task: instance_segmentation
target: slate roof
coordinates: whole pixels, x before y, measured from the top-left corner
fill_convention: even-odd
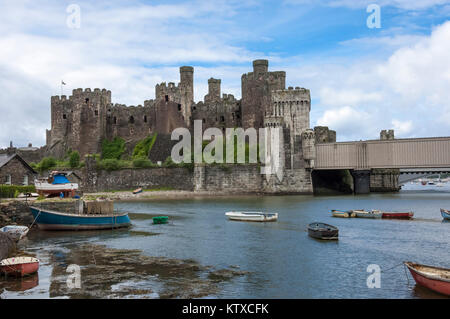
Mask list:
[[[37,172],[24,160],[17,154],[11,154],[13,155],[5,154],[0,154],[0,168],[7,164],[9,162],[16,157],[25,165],[28,169],[29,170],[35,174],[37,174]]]

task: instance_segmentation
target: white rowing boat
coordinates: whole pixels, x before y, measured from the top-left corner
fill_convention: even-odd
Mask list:
[[[278,219],[278,213],[273,213],[251,212],[228,212],[224,214],[231,220],[240,221],[266,222],[275,221]]]
[[[29,230],[29,228],[25,226],[9,225],[1,228],[0,227],[0,232],[3,232],[9,235],[13,240],[17,242],[26,236]]]
[[[354,213],[356,213],[356,217],[361,218],[382,218],[383,213],[381,211],[377,210],[366,211],[364,210],[353,210]]]

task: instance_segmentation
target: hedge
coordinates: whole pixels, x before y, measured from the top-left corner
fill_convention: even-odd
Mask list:
[[[0,198],[12,198],[16,197],[17,194],[23,193],[27,193],[36,192],[35,186],[33,185],[28,186],[8,185],[0,185]]]

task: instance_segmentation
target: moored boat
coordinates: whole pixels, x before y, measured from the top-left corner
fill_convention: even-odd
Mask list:
[[[334,226],[328,224],[317,222],[315,222],[308,225],[308,234],[309,236],[317,239],[328,240],[337,240],[338,238],[338,228]]]
[[[134,189],[133,194],[138,194],[143,192],[143,189],[141,188],[139,188],[135,190]]]
[[[383,210],[382,214],[382,218],[397,219],[411,219],[414,215],[414,213],[412,212],[384,212]]]
[[[450,220],[450,212],[449,210],[441,209],[440,209],[442,217],[446,220]]]
[[[35,221],[39,228],[43,230],[84,230],[107,229],[126,227],[130,226],[131,223],[129,218],[128,213],[114,213],[93,215],[80,213],[78,214],[58,212],[31,206],[31,212],[35,219]]]
[[[364,211],[366,210],[353,210],[353,211],[356,215],[356,217],[361,218],[382,218],[382,212],[378,210]]]
[[[156,216],[152,218],[153,222],[153,224],[166,224],[168,221],[169,217],[167,216]]]
[[[428,266],[410,262],[404,262],[417,284],[439,293],[450,296],[450,269],[431,266]]]
[[[3,259],[0,263],[0,271],[7,275],[20,276],[22,277],[26,275],[32,274],[37,272],[39,268],[39,259],[32,257],[12,257],[14,258]]]
[[[347,218],[352,217],[356,217],[356,213],[353,211],[347,211],[335,210],[331,210],[332,216],[335,217]]]
[[[224,214],[231,220],[240,221],[244,221],[263,222],[276,221],[278,218],[278,213],[272,213],[252,212],[228,212]]]

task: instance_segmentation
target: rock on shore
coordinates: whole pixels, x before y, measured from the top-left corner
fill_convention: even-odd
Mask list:
[[[4,233],[0,232],[0,260],[7,258],[14,252],[16,248],[14,240],[8,235]]]

